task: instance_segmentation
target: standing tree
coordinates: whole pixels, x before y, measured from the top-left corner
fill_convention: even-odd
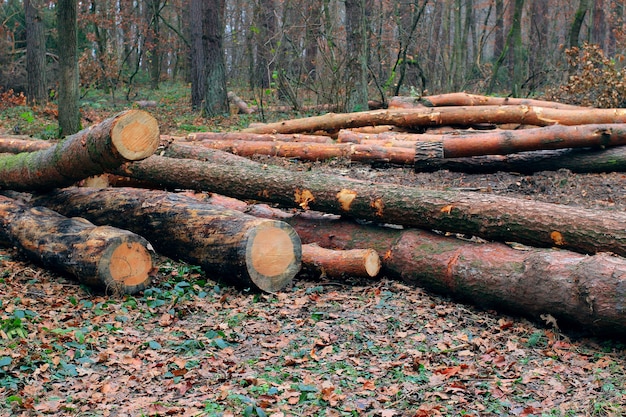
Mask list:
[[[579,37],[581,28],[587,12],[589,8],[589,0],[580,0],[578,8],[575,14],[574,19],[571,26],[569,36],[569,46],[570,48],[579,46]]]
[[[365,0],[345,0],[346,16],[347,47],[346,56],[347,63],[346,74],[346,111],[350,112],[355,111],[363,111],[368,109],[367,69],[368,59],[368,43],[366,19],[365,4]]]
[[[77,0],[58,0],[57,7],[58,40],[59,50],[59,88],[58,111],[59,132],[60,136],[66,136],[80,131],[79,94],[79,76],[77,54]]]
[[[207,14],[203,16],[203,30],[206,34],[207,41],[206,58],[207,59],[205,67],[206,73],[206,84],[203,112],[206,116],[212,117],[229,113],[229,107],[227,95],[225,64],[223,41],[225,0],[212,0],[207,2],[208,6]]]
[[[189,3],[189,15],[188,22],[190,41],[190,67],[191,89],[191,104],[193,109],[199,109],[203,103],[206,86],[206,74],[204,69],[204,65],[206,61],[205,54],[206,54],[203,33],[202,18],[205,13],[205,8],[206,2],[202,0],[191,0]]]
[[[42,14],[42,6],[40,0],[24,0],[26,31],[26,50],[27,84],[27,98],[29,104],[42,103],[46,102],[47,98],[46,57],[46,49],[44,25]]]

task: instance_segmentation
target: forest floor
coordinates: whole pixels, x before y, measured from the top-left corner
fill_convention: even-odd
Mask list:
[[[0,416],[319,416],[626,416],[626,345],[620,339],[580,337],[547,324],[484,310],[388,278],[331,280],[300,274],[286,290],[274,295],[238,290],[218,283],[194,266],[159,257],[155,284],[140,295],[119,297],[98,293],[27,261],[15,248],[0,249]],[[421,175],[406,167],[384,166],[374,167],[342,161],[308,163],[262,158],[265,162],[336,173],[344,176],[439,189],[469,190],[590,208],[599,210],[626,210],[626,173],[576,174],[564,170],[526,175],[506,173],[472,175],[443,171]],[[185,103],[174,97],[153,111],[166,134],[186,134],[191,128],[235,130],[253,120],[246,117],[206,120],[193,115],[180,119]],[[55,122],[44,113],[21,108],[0,116],[0,131],[33,134],[47,130]],[[85,112],[94,123],[114,111],[91,108]]]

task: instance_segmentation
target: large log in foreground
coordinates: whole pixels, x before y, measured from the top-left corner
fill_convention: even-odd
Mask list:
[[[288,284],[300,269],[302,252],[300,240],[294,230],[286,223],[274,220],[262,219],[207,204],[183,195],[159,191],[128,188],[100,189],[80,188],[67,188],[34,197],[33,202],[51,208],[69,216],[82,216],[97,224],[108,224],[134,231],[149,239],[159,253],[200,266],[208,273],[214,274],[223,280],[243,288],[254,287],[267,292],[277,292]]]
[[[0,196],[0,238],[4,241],[13,244],[31,258],[47,267],[70,274],[80,282],[116,293],[133,294],[149,286],[153,264],[148,242],[142,237],[128,231],[108,226],[96,226],[82,218],[67,218],[49,209],[42,207],[29,208],[8,197]]]
[[[489,240],[514,241],[536,247],[559,247],[585,253],[610,252],[626,257],[626,214],[618,212],[590,210],[573,207],[474,192],[446,191],[430,190],[393,184],[367,182],[316,172],[297,172],[274,166],[260,164],[240,157],[242,163],[237,163],[235,155],[228,154],[229,164],[219,163],[224,152],[192,149],[187,153],[188,146],[179,145],[165,151],[166,155],[182,157],[202,157],[209,162],[154,156],[142,161],[126,164],[115,173],[143,180],[150,180],[171,187],[211,191],[242,199],[254,199],[282,204],[287,207],[295,207],[351,216],[383,223],[389,223],[479,236]]]
[[[415,128],[448,125],[469,126],[487,123],[501,124],[512,123],[539,126],[548,126],[556,124],[570,125],[614,123],[626,123],[626,109],[556,109],[532,106],[514,105],[516,106],[500,106],[442,107],[410,109],[391,109],[338,114],[330,113],[319,116],[281,121],[241,130],[250,133],[294,133],[313,132],[321,130],[328,131],[374,125],[391,125]]]
[[[15,155],[7,155],[0,157],[0,188],[5,189],[22,190],[47,189],[68,186],[77,181],[116,167],[125,162],[143,159],[153,154],[159,143],[159,131],[157,121],[147,113],[139,110],[129,110],[70,136],[50,148],[30,153],[23,153]]]

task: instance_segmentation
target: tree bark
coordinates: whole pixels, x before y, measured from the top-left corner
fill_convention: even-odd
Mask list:
[[[15,154],[25,152],[31,152],[43,150],[54,146],[55,142],[53,142],[42,140],[35,140],[31,138],[22,136],[2,136],[0,139],[0,153],[11,153]]]
[[[514,313],[540,320],[542,314],[552,314],[558,322],[579,332],[626,336],[626,316],[620,306],[626,295],[623,283],[626,276],[626,259],[605,253],[592,256],[586,256],[563,250],[529,248],[515,249],[502,243],[478,243],[415,229],[399,229],[359,224],[348,219],[311,212],[289,213],[261,204],[248,204],[236,199],[214,194],[206,199],[209,203],[242,211],[258,217],[279,219],[292,225],[304,242],[303,249],[314,243],[328,249],[348,251],[363,248],[371,248],[381,254],[382,272],[390,277],[485,308],[496,308],[503,312]]]
[[[323,276],[334,278],[339,278],[348,276],[370,278],[377,276],[381,267],[380,257],[376,251],[372,249],[366,249],[336,250],[323,248],[316,244],[308,244],[302,246],[302,261],[304,269],[309,269]]]
[[[363,111],[368,109],[367,71],[368,55],[368,47],[367,26],[364,0],[345,0],[345,23],[347,36],[346,45],[347,56],[346,57],[347,67],[345,72],[346,106],[346,111]]]
[[[295,228],[303,241],[334,249],[348,250],[356,248],[370,247],[382,254],[383,273],[393,278],[485,308],[494,308],[503,312],[519,314],[539,320],[546,312],[556,318],[558,325],[587,334],[599,334],[620,337],[626,336],[626,315],[622,306],[626,293],[626,259],[605,253],[588,256],[562,250],[528,248],[524,250],[517,250],[500,243],[474,243],[437,235],[416,229],[401,230],[361,225],[345,220],[329,219],[312,220],[297,216],[284,220]]]
[[[567,126],[557,125],[534,129],[528,129],[516,131],[505,131],[485,132],[480,134],[460,135],[453,134],[443,135],[439,141],[417,141],[416,146],[416,169],[419,169],[420,163],[429,164],[433,158],[452,158],[487,155],[504,155],[518,152],[538,150],[546,150],[600,146],[604,147],[626,145],[626,124],[591,124],[576,126]]]
[[[451,125],[468,126],[487,123],[499,124],[512,123],[540,126],[549,126],[555,124],[570,125],[616,123],[626,123],[626,109],[581,109],[577,110],[545,108],[541,107],[513,105],[509,106],[494,106],[450,107],[415,109],[392,109],[340,114],[331,113],[319,116],[281,121],[251,128],[243,129],[243,133],[298,133],[322,131],[332,131],[347,128],[361,127],[371,125],[392,125],[412,128]]]
[[[27,83],[27,97],[29,105],[38,104],[43,104],[47,102],[48,93],[47,90],[45,26],[41,15],[42,3],[36,0],[24,0],[26,27],[26,65],[28,82]]]
[[[69,137],[49,148],[35,152],[0,157],[0,189],[37,190],[68,186],[79,180],[102,173],[106,170],[115,168],[125,162],[145,158],[153,154],[159,143],[159,134],[157,121],[147,113],[139,110],[129,110]]]
[[[67,273],[80,282],[116,293],[133,294],[146,288],[150,283],[150,276],[153,266],[149,243],[142,237],[127,231],[108,226],[96,226],[81,218],[67,218],[49,209],[41,207],[29,208],[8,197],[0,196],[0,239],[16,246],[30,258],[50,268]]]
[[[471,106],[494,105],[498,106],[505,105],[515,105],[534,106],[557,109],[581,109],[581,106],[565,104],[552,101],[529,99],[525,99],[510,97],[496,97],[479,95],[460,92],[430,96],[416,97],[398,96],[394,97],[389,101],[388,108],[394,108],[398,109],[405,108],[433,107],[452,106]]]
[[[241,141],[264,141],[268,142],[272,141],[293,142],[320,143],[324,143],[329,144],[334,142],[330,136],[294,134],[262,134],[231,132],[199,132],[197,133],[190,133],[182,140],[191,141],[209,141],[213,140],[230,141],[238,140]]]
[[[244,199],[255,199],[281,204],[287,207],[296,207],[352,216],[373,221],[469,234],[492,240],[513,241],[539,247],[556,246],[586,253],[609,251],[622,256],[626,254],[626,214],[606,211],[599,215],[597,211],[479,193],[429,190],[392,184],[373,183],[314,172],[296,172],[273,166],[259,164],[249,160],[229,155],[230,162],[220,162],[222,152],[205,150],[201,153],[197,150],[186,151],[187,147],[180,145],[165,151],[165,155],[185,158],[202,156],[205,161],[169,158],[154,156],[145,160],[123,165],[115,173],[138,179],[151,180],[171,187],[210,191]]]
[[[59,127],[59,135],[62,137],[76,133],[81,129],[79,106],[79,77],[77,47],[77,0],[59,0],[56,7],[57,11],[58,42],[59,48],[59,72],[58,105],[59,115],[58,119]]]
[[[229,107],[227,95],[225,61],[223,43],[225,0],[205,0],[207,4],[202,20],[203,35],[203,39],[206,43],[204,70],[206,73],[206,83],[204,89],[203,114],[208,117],[224,116],[229,114]]]
[[[253,287],[268,292],[276,292],[287,286],[300,269],[302,252],[300,239],[289,225],[275,220],[261,219],[201,202],[191,197],[165,192],[126,188],[103,189],[69,188],[36,197],[34,203],[49,207],[69,216],[83,216],[98,224],[108,224],[134,231],[149,239],[157,251],[167,256],[201,266],[207,274],[214,273],[221,279],[244,288]]]
[[[198,142],[194,146],[201,146],[207,149],[213,149],[225,151],[234,154],[248,157],[256,155],[265,155],[313,161],[326,160],[333,158],[343,158],[358,162],[375,163],[413,164],[415,160],[415,150],[401,147],[391,147],[345,143],[332,143],[328,144],[318,143],[304,143],[273,141],[272,142],[236,140],[222,141],[215,140]]]

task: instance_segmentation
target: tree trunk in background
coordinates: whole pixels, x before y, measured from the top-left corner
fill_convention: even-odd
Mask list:
[[[27,85],[27,100],[30,105],[37,104],[44,104],[47,100],[46,54],[45,29],[41,14],[41,5],[39,1],[35,0],[24,0],[25,15],[26,23],[26,60],[27,76],[28,80]]]
[[[305,69],[307,73],[307,77],[311,82],[315,82],[317,78],[317,66],[318,40],[321,35],[321,18],[322,4],[321,0],[315,0],[307,2],[308,7],[307,9],[308,15],[306,19],[305,48]]]
[[[607,21],[606,23],[607,17],[605,12],[605,8],[608,8],[604,0],[595,0],[593,7],[593,20],[591,36],[591,42],[599,45],[606,53],[608,45],[607,44]]]
[[[548,0],[535,0],[530,3],[530,16],[531,20],[530,35],[530,45],[548,45],[548,16],[545,11],[549,9]],[[528,59],[529,65],[529,77],[528,90],[532,93],[544,84],[546,77],[545,73],[547,64],[546,60],[547,54],[547,48],[543,47],[531,47],[528,51],[529,55]]]
[[[589,8],[589,0],[580,0],[578,8],[575,14],[574,19],[571,26],[569,34],[569,47],[575,47],[579,46],[579,36],[583,21],[587,12]]]
[[[347,60],[346,77],[346,111],[350,112],[355,111],[363,111],[368,109],[367,66],[368,61],[367,28],[365,14],[365,0],[345,0],[346,14],[347,47],[346,56]]]
[[[206,82],[204,95],[203,114],[208,117],[212,117],[224,115],[229,113],[229,107],[227,95],[223,42],[225,0],[212,0],[207,2],[206,12],[202,18],[202,23],[203,39],[206,39],[206,58],[204,71],[206,72]]]
[[[501,55],[504,49],[504,39],[505,41],[504,32],[504,0],[495,0],[495,11],[496,15],[495,20],[495,26],[494,30],[495,34],[494,47],[494,51],[493,56],[497,58]]]
[[[149,28],[147,32],[147,40],[149,52],[148,61],[150,71],[151,89],[158,89],[160,80],[161,64],[160,37],[160,12],[162,8],[161,0],[147,0],[145,5],[146,11],[146,22]]]
[[[205,12],[207,2],[203,0],[190,0],[188,21],[190,41],[191,46],[190,51],[191,100],[192,109],[199,109],[204,98],[206,85],[206,74],[204,68],[204,64],[206,60],[205,55],[206,53],[203,38],[202,27],[202,17],[207,13]]]
[[[274,0],[258,0],[257,11],[255,14],[255,22],[256,32],[253,36],[256,41],[256,59],[254,65],[253,79],[251,83],[252,87],[258,87],[264,89],[269,87],[272,81],[272,74],[274,67],[272,61],[274,46],[274,38],[276,30],[276,21],[275,12],[276,6]]]
[[[511,35],[512,79],[512,90],[511,92],[513,97],[520,97],[520,89],[525,77],[526,60],[524,58],[524,46],[522,42],[522,36],[521,23],[524,4],[524,0],[515,0],[515,6],[511,31]]]
[[[79,107],[79,73],[77,55],[77,0],[59,0],[57,4],[57,17],[59,54],[59,85],[58,114],[59,132],[60,136],[66,136],[77,132],[81,129]]]

